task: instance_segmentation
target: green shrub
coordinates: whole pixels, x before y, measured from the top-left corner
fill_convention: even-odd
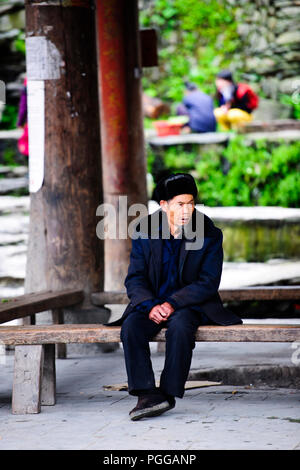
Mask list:
[[[292,118],[300,120],[300,95],[299,91],[295,90],[295,91],[292,95],[282,94],[279,97],[279,101],[284,104],[287,105],[291,106],[292,110]]]
[[[21,52],[25,57],[26,52],[25,43],[25,35],[22,31],[18,36],[17,40],[16,38],[13,44],[16,51]]]
[[[192,172],[195,177],[199,193],[199,202],[209,206],[267,206],[300,207],[300,141],[289,144],[283,142],[271,143],[264,140],[259,140],[254,143],[247,143],[244,136],[237,136],[231,139],[227,147],[207,151],[199,155],[194,151],[188,152],[181,148],[170,148],[163,153],[156,155],[152,152],[151,159],[151,167],[148,165],[148,171],[166,171],[179,172],[183,171]]]
[[[174,147],[172,147],[166,151],[163,158],[165,163],[166,167],[178,172],[193,169],[195,165],[195,156],[193,152],[189,152],[185,151],[180,148],[175,150]]]
[[[4,109],[0,123],[0,129],[6,130],[15,129],[16,127],[18,115],[18,107],[14,105],[11,105],[7,104]]]
[[[243,137],[238,136],[230,141],[229,145],[222,153],[221,157],[229,163],[229,169],[225,175],[222,169],[222,162],[219,155],[204,154],[196,167],[199,176],[200,196],[204,204],[230,206],[245,206],[260,205],[267,206],[300,207],[300,142],[288,144],[271,144],[263,140],[258,141],[252,145],[247,144]],[[208,171],[209,176],[204,177],[204,170]],[[208,178],[211,182],[208,185]]]

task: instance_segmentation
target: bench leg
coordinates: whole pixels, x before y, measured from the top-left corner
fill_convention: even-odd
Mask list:
[[[64,312],[62,308],[52,309],[52,318],[53,324],[64,324]],[[65,344],[57,344],[57,350],[56,348],[57,353],[57,357],[61,359],[65,359],[67,356],[67,345]]]
[[[41,404],[41,394],[42,372],[43,359],[44,353],[42,345],[28,345],[24,346],[16,346],[15,349],[14,375],[12,401],[12,414],[22,414],[39,413]]]
[[[44,356],[43,371],[42,380],[41,403],[43,405],[55,405],[56,401],[56,382],[55,359],[55,344],[44,344]]]

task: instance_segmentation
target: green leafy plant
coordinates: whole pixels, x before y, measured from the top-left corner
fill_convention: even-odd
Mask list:
[[[171,171],[183,171],[190,172],[194,175],[199,192],[199,202],[211,206],[267,206],[300,207],[300,142],[295,142],[288,144],[284,142],[274,143],[263,140],[258,140],[253,143],[247,142],[244,136],[237,136],[232,138],[226,148],[220,146],[215,149],[198,154],[194,151],[188,152],[182,148],[171,148],[158,155],[152,153],[151,168],[154,172],[158,167],[161,172],[167,169]]]
[[[300,207],[300,142],[289,144],[282,143],[272,145],[264,140],[260,140],[251,145],[245,141],[242,135],[232,139],[226,149],[219,155],[204,154],[196,169],[199,175],[200,190],[205,203],[212,205],[221,205],[225,206],[234,205],[252,206],[253,205],[295,207]],[[222,159],[228,162],[230,168],[225,174],[222,168]],[[209,176],[203,177],[205,169]]]
[[[12,105],[6,104],[5,108],[4,108],[0,124],[0,129],[4,129],[8,130],[11,129],[15,129],[16,127],[18,112],[18,107],[14,105]]]
[[[178,149],[174,149],[174,147],[169,148],[164,154],[163,158],[166,166],[167,167],[175,171],[182,171],[194,168],[195,164],[195,154],[192,152],[187,152],[183,150],[179,147]]]
[[[24,55],[26,54],[25,41],[25,34],[24,32],[20,32],[17,39],[14,40],[14,47],[16,51],[20,52]]]
[[[3,161],[5,165],[13,166],[17,166],[17,164],[15,160],[16,154],[16,148],[12,148],[14,147],[8,145],[3,151],[2,157],[3,155]]]
[[[295,95],[280,94],[279,99],[281,103],[291,106],[292,110],[292,118],[300,120],[300,94],[295,92]]]

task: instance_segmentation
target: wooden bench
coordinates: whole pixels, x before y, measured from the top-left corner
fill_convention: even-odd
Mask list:
[[[98,324],[83,324],[73,325],[60,323],[52,325],[6,325],[0,327],[0,344],[15,346],[15,360],[12,402],[12,412],[16,414],[39,413],[42,405],[54,405],[56,401],[55,345],[63,345],[73,343],[97,343],[120,342],[120,327],[108,327]],[[195,337],[196,341],[237,342],[291,342],[300,341],[300,325],[276,325],[242,324],[244,325],[221,326],[213,325],[199,327]],[[287,287],[267,287],[220,290],[220,295],[223,301],[236,300],[276,300],[300,300],[300,286]],[[126,293],[105,292],[92,294],[92,300],[96,305],[129,303]],[[30,307],[26,306],[26,312],[35,313],[48,309],[54,298],[50,298],[50,303],[36,304]],[[161,342],[165,341],[163,328],[153,341]],[[60,296],[59,309],[63,309],[64,303]],[[22,316],[22,312],[18,310],[18,304],[16,303],[18,319]],[[2,314],[5,310],[2,304],[0,308],[0,320]],[[66,296],[67,304],[75,301]],[[12,309],[10,319],[14,316]],[[82,298],[80,293],[78,298]]]
[[[15,345],[15,360],[12,405],[13,414],[39,413],[42,405],[54,405],[56,401],[55,344],[84,343],[120,342],[120,327],[108,327],[101,325],[84,324],[76,325],[52,325],[4,326],[0,328],[0,344]],[[300,325],[250,325],[245,324],[229,326],[202,326],[198,328],[196,335],[196,341],[238,342],[289,342],[300,341]],[[152,341],[165,341],[165,328]]]

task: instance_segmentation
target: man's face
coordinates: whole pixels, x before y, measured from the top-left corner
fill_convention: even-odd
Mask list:
[[[231,86],[233,84],[229,81],[221,78],[217,78],[216,81],[216,87],[221,93],[223,89],[227,89],[226,88]]]
[[[195,207],[195,203],[193,195],[189,194],[182,194],[172,198],[171,200],[167,201],[160,201],[160,206],[166,213],[168,219],[169,225],[173,225],[173,226],[177,227],[185,225],[189,222]]]

